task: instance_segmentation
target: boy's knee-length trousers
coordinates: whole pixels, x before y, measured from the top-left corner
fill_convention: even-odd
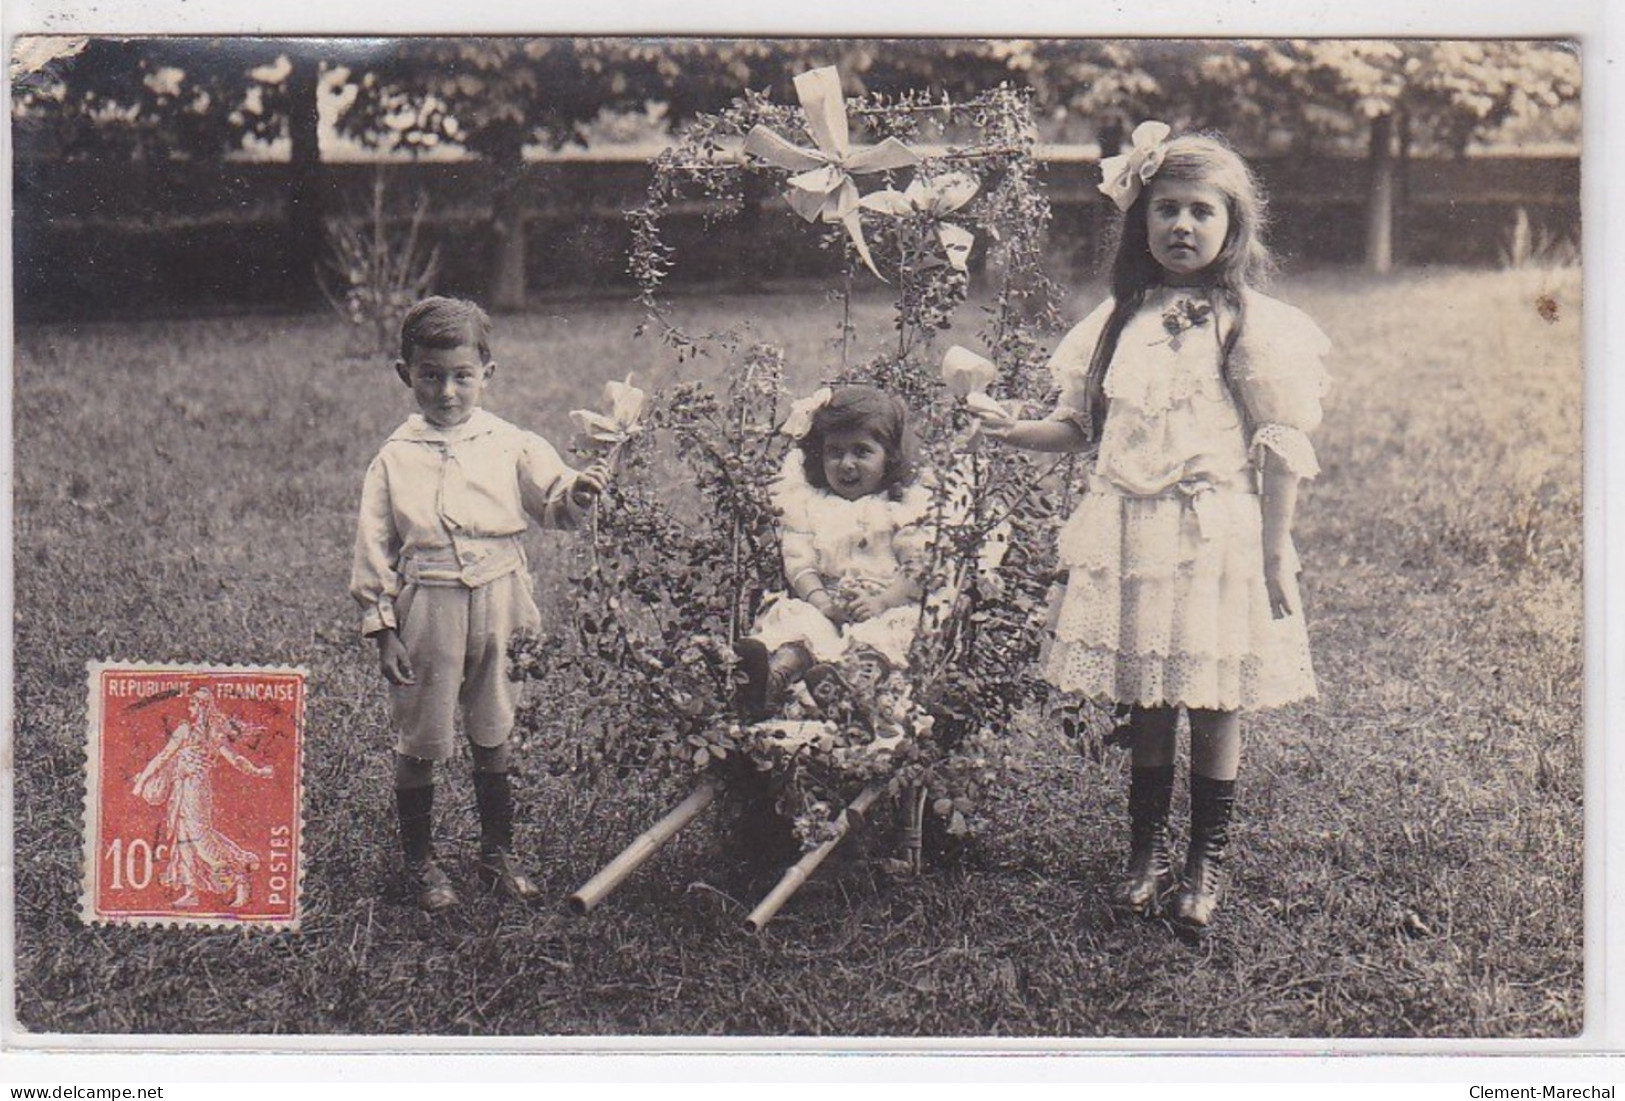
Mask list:
[[[517,632],[540,628],[540,615],[533,597],[528,570],[517,570],[475,589],[458,584],[408,584],[396,601],[398,632],[407,652],[415,684],[391,687],[392,713],[399,753],[426,760],[445,760],[453,754],[456,716],[460,707],[465,735],[476,746],[493,747],[502,744],[511,734],[522,685],[508,677],[508,645]]]

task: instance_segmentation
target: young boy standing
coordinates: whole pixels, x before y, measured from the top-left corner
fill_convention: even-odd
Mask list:
[[[422,909],[438,912],[458,903],[452,881],[434,860],[432,841],[433,764],[453,756],[455,719],[459,706],[472,751],[476,799],[481,828],[478,876],[487,887],[519,901],[532,900],[539,890],[512,858],[513,804],[509,779],[509,747],[519,687],[507,676],[507,645],[516,632],[541,626],[521,537],[531,518],[545,527],[572,527],[603,490],[609,471],[598,463],[581,474],[563,462],[552,445],[479,407],[496,368],[490,353],[490,318],[477,304],[433,296],[414,305],[402,323],[397,374],[412,391],[419,410],[389,437],[369,467],[364,480],[350,588],[363,610],[362,632],[376,643],[382,675],[390,685],[392,720],[396,733],[395,788],[401,839],[410,884]]]

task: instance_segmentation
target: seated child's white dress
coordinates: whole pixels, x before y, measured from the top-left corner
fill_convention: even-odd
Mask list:
[[[1220,328],[1211,314],[1199,325],[1172,335],[1165,313],[1177,317],[1184,294],[1177,288],[1154,288],[1123,330],[1105,380],[1109,409],[1086,494],[1058,537],[1060,564],[1069,571],[1045,663],[1046,678],[1059,688],[1101,701],[1230,710],[1272,707],[1316,695],[1303,611],[1273,619],[1264,577],[1258,471],[1264,450],[1273,451],[1292,473],[1308,478],[1320,471],[1308,434],[1319,426],[1329,340],[1313,321],[1296,308],[1256,292],[1246,292],[1241,334],[1231,356],[1230,377],[1241,408],[1220,373]],[[1067,335],[1050,361],[1061,394],[1055,416],[1082,423],[1089,358],[1113,306],[1109,299]],[[1287,568],[1297,574],[1294,549]],[[1221,321],[1225,335],[1235,319]]]
[[[830,595],[839,602],[855,594],[881,591],[891,585],[903,571],[920,569],[929,542],[930,492],[918,482],[905,488],[897,500],[885,491],[851,500],[807,482],[802,452],[792,448],[773,488],[773,503],[781,515],[781,538],[786,581],[792,583],[808,569],[816,571]],[[803,643],[818,662],[837,662],[854,646],[866,646],[884,656],[894,667],[904,667],[920,620],[920,607],[915,601],[870,619],[837,627],[813,605],[786,592],[769,594],[752,634],[771,651],[792,642]]]

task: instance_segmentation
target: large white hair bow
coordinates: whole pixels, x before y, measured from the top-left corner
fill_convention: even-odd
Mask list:
[[[816,413],[827,405],[834,395],[830,387],[823,387],[812,394],[793,403],[787,417],[780,430],[785,435],[797,440],[804,438],[811,429]]]
[[[807,118],[807,126],[817,148],[798,147],[765,126],[757,125],[745,136],[744,151],[794,173],[785,199],[806,220],[844,225],[857,252],[867,267],[879,277],[863,235],[859,212],[859,193],[851,174],[875,173],[919,164],[920,157],[896,138],[888,138],[875,146],[854,147],[850,142],[850,133],[837,68],[824,66],[798,75],[793,82]]]
[[[1113,201],[1120,211],[1126,212],[1135,202],[1143,186],[1151,180],[1161,166],[1165,154],[1166,142],[1171,133],[1171,127],[1163,122],[1147,121],[1138,125],[1131,134],[1131,149],[1126,153],[1105,158],[1101,161],[1102,179],[1098,189]]]

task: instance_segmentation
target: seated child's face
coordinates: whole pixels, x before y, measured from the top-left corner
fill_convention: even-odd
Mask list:
[[[823,471],[832,491],[850,501],[876,493],[883,487],[887,461],[884,444],[867,430],[830,432],[825,438],[823,448]]]
[[[480,405],[485,388],[494,373],[494,363],[483,362],[476,346],[463,344],[453,348],[413,347],[409,360],[397,363],[397,372],[412,391],[422,415],[431,424],[444,429],[465,423]]]

